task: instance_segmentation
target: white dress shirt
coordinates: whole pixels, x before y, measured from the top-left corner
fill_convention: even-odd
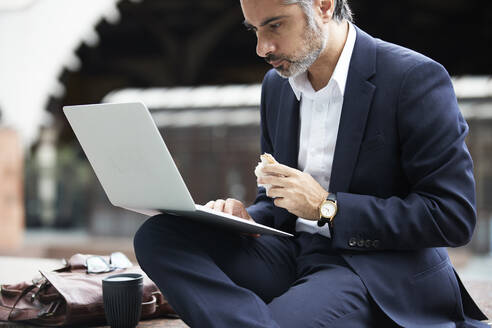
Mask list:
[[[351,59],[356,39],[356,32],[354,27],[349,21],[349,33],[344,48],[330,80],[324,88],[318,91],[314,91],[306,72],[288,79],[297,98],[300,102],[300,132],[298,165],[299,169],[310,174],[327,191],[329,187],[332,167],[344,97],[344,93]],[[303,231],[311,233],[317,233],[330,238],[330,231],[328,225],[318,228],[317,221],[307,220],[298,217],[296,224],[296,232]]]

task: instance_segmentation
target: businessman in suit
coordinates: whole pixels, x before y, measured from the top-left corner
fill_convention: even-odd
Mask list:
[[[209,207],[293,233],[295,237],[249,236],[228,233],[214,227],[166,214],[150,218],[135,235],[135,249],[139,263],[158,286],[183,320],[192,327],[480,327],[485,317],[467,293],[451,265],[445,247],[458,247],[470,241],[476,222],[473,165],[465,143],[468,127],[460,113],[449,76],[441,65],[415,52],[371,37],[353,24],[350,9],[345,0],[241,0],[246,26],[257,35],[257,53],[274,67],[263,80],[261,104],[261,151],[273,154],[279,163],[266,165],[257,183],[272,186],[267,190],[260,186],[255,204],[247,208],[239,201],[230,199],[208,202]]]

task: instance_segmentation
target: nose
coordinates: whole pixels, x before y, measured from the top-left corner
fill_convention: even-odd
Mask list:
[[[275,52],[275,46],[271,39],[261,35],[262,34],[258,33],[257,38],[257,45],[256,49],[257,55],[264,58],[265,57],[269,54]]]

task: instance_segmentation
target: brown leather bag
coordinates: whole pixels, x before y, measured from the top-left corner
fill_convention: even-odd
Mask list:
[[[126,269],[121,269],[106,273],[90,274],[86,273],[86,260],[89,255],[76,254],[72,256],[63,268],[50,272],[41,272],[41,278],[36,280],[31,283],[27,282],[1,286],[0,301],[0,321],[21,322],[51,326],[78,325],[93,325],[106,323],[102,297],[102,279],[110,275],[122,273],[138,273],[143,275],[144,281],[142,311],[141,319],[146,319],[164,316],[177,317],[174,311],[164,298],[162,294],[157,287],[137,265]]]

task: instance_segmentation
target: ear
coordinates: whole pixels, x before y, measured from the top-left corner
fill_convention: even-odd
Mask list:
[[[316,2],[318,5],[319,10],[321,15],[320,15],[324,23],[328,22],[332,20],[335,8],[335,1],[333,0],[317,0]]]

